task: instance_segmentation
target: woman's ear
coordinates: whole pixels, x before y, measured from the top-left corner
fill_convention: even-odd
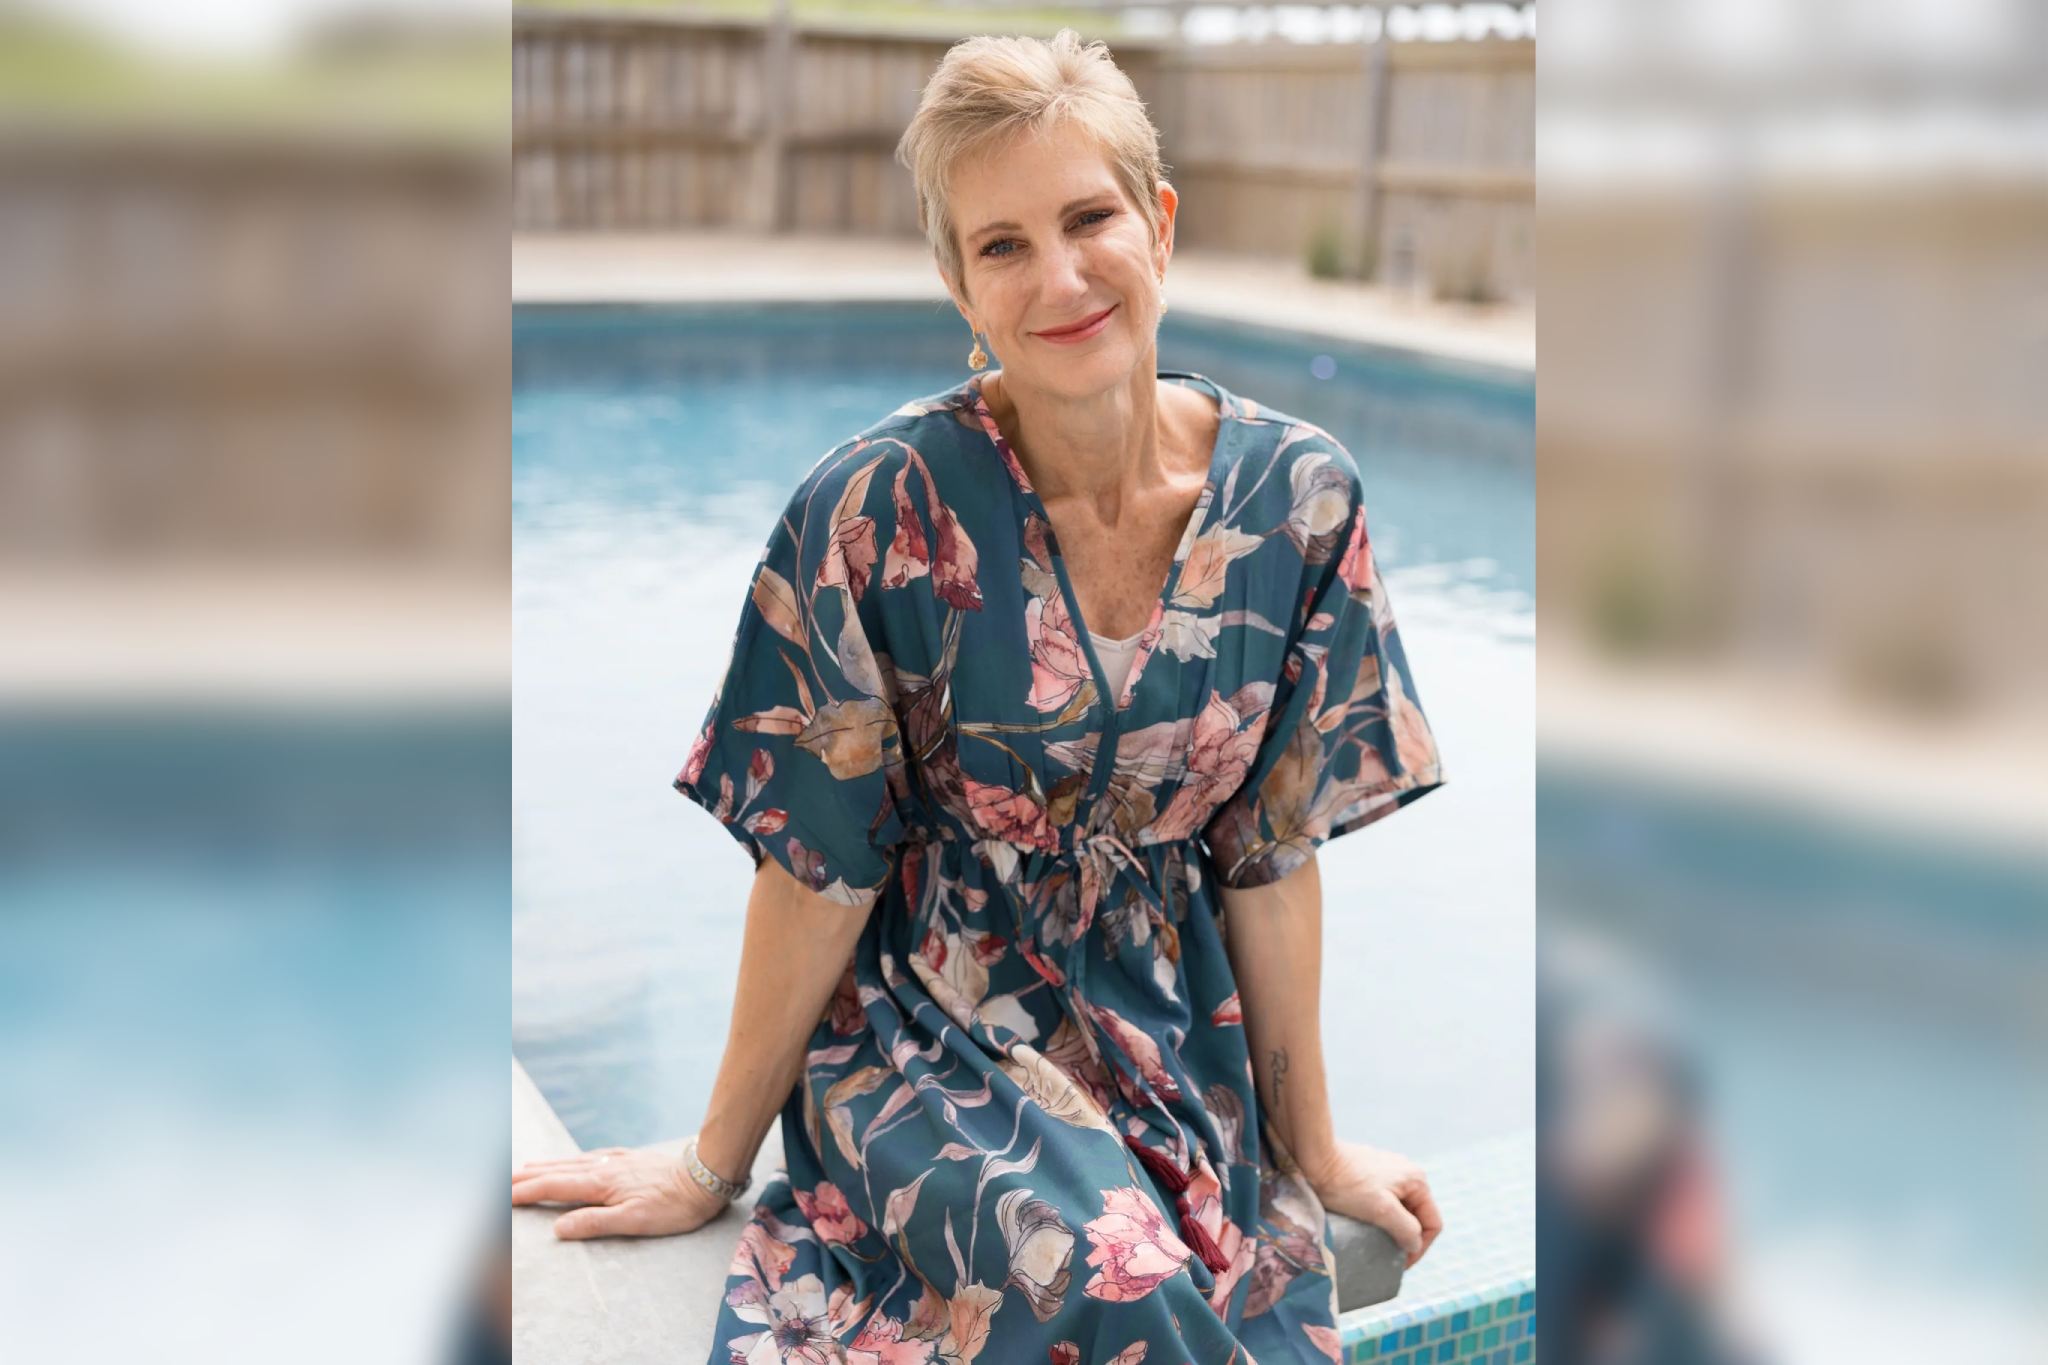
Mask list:
[[[974,322],[969,311],[969,304],[942,268],[935,263],[935,267],[959,313],[972,331],[976,332],[980,330]]]
[[[1162,273],[1172,253],[1178,198],[1177,191],[1163,179],[1158,183],[1158,198],[1160,209],[1160,221],[1157,247],[1159,268]]]

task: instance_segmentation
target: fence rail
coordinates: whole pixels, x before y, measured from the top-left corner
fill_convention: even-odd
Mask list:
[[[1179,231],[1182,244],[1259,255],[1317,258],[1323,266],[1466,297],[1533,295],[1534,43],[1515,41],[1304,45],[1278,43],[1199,48],[1144,42],[1117,43],[1115,53],[1159,125],[1169,173],[1183,197]],[[909,175],[892,157],[926,80],[952,39],[708,19],[516,10],[514,24],[514,227],[525,232],[731,228],[915,235],[917,213]]]

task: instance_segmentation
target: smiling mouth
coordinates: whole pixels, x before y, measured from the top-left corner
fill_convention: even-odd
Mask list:
[[[1115,310],[1116,304],[1069,326],[1040,331],[1032,334],[1042,339],[1062,343],[1083,340],[1098,333]]]

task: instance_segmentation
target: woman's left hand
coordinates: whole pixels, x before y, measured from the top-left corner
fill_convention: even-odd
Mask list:
[[[1440,1233],[1444,1225],[1421,1167],[1403,1155],[1357,1144],[1338,1142],[1327,1160],[1315,1171],[1304,1171],[1326,1211],[1343,1214],[1382,1227],[1406,1254],[1408,1267],[1416,1265]]]
[[[612,1147],[555,1160],[527,1163],[513,1175],[512,1203],[516,1206],[543,1202],[588,1205],[561,1215],[553,1224],[557,1236],[568,1241],[604,1236],[663,1236],[691,1232],[720,1215],[727,1204],[692,1179],[682,1157],[671,1151]]]

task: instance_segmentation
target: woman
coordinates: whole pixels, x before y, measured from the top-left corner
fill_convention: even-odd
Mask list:
[[[721,1309],[714,1360],[852,1362],[1315,1360],[1339,1355],[1322,1214],[1329,1208],[1380,1224],[1417,1260],[1441,1227],[1422,1174],[1404,1158],[1334,1140],[1319,1041],[1320,893],[1314,848],[1438,786],[1437,759],[1373,565],[1354,463],[1329,435],[1188,374],[1155,371],[1155,337],[1177,206],[1141,103],[1100,46],[1057,39],[971,39],[947,54],[903,140],[940,270],[976,341],[969,363],[1001,367],[901,410],[828,454],[791,500],[757,571],[722,691],[675,785],[724,823],[757,859],[731,1031],[702,1131],[684,1161],[618,1149],[522,1172],[514,1199],[590,1203],[557,1222],[562,1237],[686,1232],[718,1213],[781,1109],[787,1179],[771,1182],[740,1242]]]

